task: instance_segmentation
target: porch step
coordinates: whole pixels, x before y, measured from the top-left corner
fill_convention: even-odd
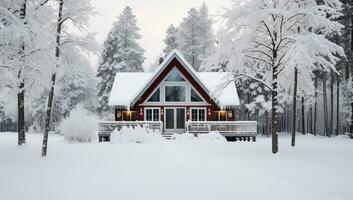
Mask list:
[[[174,134],[172,133],[163,133],[162,136],[163,137],[167,139],[171,139],[172,135]]]

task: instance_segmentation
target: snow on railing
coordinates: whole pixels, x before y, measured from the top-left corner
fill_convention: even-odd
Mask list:
[[[221,133],[222,135],[227,136],[256,136],[257,132],[257,122],[255,121],[187,121],[186,124],[187,132],[196,134],[199,133],[208,133],[212,131],[217,131]]]
[[[134,127],[134,128],[138,126],[146,126],[151,129],[154,130],[159,130],[161,133],[163,130],[163,122],[161,121],[100,121],[99,124],[99,135],[105,135],[109,136],[111,132],[113,132],[115,129],[120,130],[123,126]]]

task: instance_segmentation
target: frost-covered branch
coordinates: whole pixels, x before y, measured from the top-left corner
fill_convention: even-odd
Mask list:
[[[234,80],[236,80],[236,79],[241,77],[245,77],[258,82],[260,83],[271,91],[273,90],[271,86],[267,83],[261,79],[255,77],[247,74],[241,73],[234,73],[234,78],[235,76]]]

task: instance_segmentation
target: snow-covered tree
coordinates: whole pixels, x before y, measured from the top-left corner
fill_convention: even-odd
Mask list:
[[[101,61],[99,66],[97,76],[100,80],[99,79],[98,89],[99,105],[97,110],[100,112],[108,110],[108,99],[111,91],[115,76],[117,72],[142,72],[143,68],[142,65],[145,59],[143,55],[144,51],[137,41],[142,37],[139,33],[139,29],[137,26],[137,21],[135,15],[133,15],[131,7],[126,7],[123,11],[118,18],[118,21],[114,23],[113,27],[109,33],[107,38],[104,44],[104,49],[102,55]]]
[[[54,36],[50,31],[51,21],[47,19],[52,16],[52,7],[47,4],[48,0],[34,0],[29,2],[24,0],[18,1],[4,0],[0,2],[0,74],[7,74],[6,78],[9,82],[6,86],[14,90],[17,95],[17,105],[18,143],[20,145],[25,143],[25,97],[31,96],[31,93],[41,88],[40,85],[46,81],[46,75],[52,64],[54,55],[49,53],[52,49],[52,40]]]
[[[278,119],[278,113],[281,108],[280,103],[281,99],[288,98],[287,88],[290,88],[292,78],[294,69],[298,69],[299,73],[303,72],[301,76],[305,76],[306,85],[312,85],[311,77],[313,68],[327,71],[331,70],[336,71],[335,66],[339,60],[339,56],[344,56],[343,49],[330,41],[325,37],[333,33],[339,34],[341,25],[333,20],[340,15],[340,2],[336,0],[325,0],[323,5],[317,5],[316,0],[250,0],[235,4],[232,8],[224,13],[226,20],[226,25],[224,29],[219,32],[219,48],[207,61],[212,65],[222,65],[226,64],[229,70],[234,72],[238,75],[248,76],[264,85],[271,91],[272,129],[272,153],[278,152],[278,137],[277,133]]]
[[[167,29],[166,34],[167,34],[165,39],[164,42],[166,46],[163,50],[165,56],[167,56],[172,50],[177,49],[178,46],[177,41],[177,35],[178,29],[172,23]]]
[[[206,57],[212,53],[215,47],[215,38],[212,27],[213,22],[208,13],[208,8],[204,2],[199,11],[199,15],[200,19],[199,20],[199,24],[200,28],[199,37],[201,48],[200,60],[203,61]]]
[[[87,32],[89,17],[96,13],[91,5],[89,0],[59,0],[57,7],[57,17],[55,21],[55,51],[52,52],[55,56],[55,66],[51,74],[50,86],[47,106],[46,110],[45,125],[42,149],[42,157],[46,156],[47,150],[48,135],[50,128],[51,116],[53,108],[55,86],[56,82],[56,78],[59,70],[65,62],[73,67],[76,59],[68,60],[68,55],[74,55],[74,51],[89,52],[95,52],[96,45],[94,43],[94,39],[93,35]]]
[[[214,37],[212,27],[212,21],[208,15],[208,10],[205,4],[203,4],[199,11],[194,8],[190,9],[187,14],[189,14],[183,20],[180,25],[178,30],[177,39],[178,49],[195,69],[195,70],[199,71],[201,64],[203,59],[208,56],[211,51],[214,47]]]
[[[350,131],[353,137],[353,91],[352,87],[353,83],[353,34],[352,30],[353,18],[353,2],[350,0],[341,0],[343,9],[343,15],[339,18],[339,22],[344,25],[342,31],[342,35],[337,35],[334,39],[337,43],[343,47],[347,56],[347,59],[342,59],[337,67],[340,69],[341,74],[340,78],[344,81],[337,81],[337,87],[339,88],[340,83],[342,83],[343,104],[344,108],[340,110],[343,112],[338,112],[338,114],[343,113],[343,118],[344,122],[349,122],[351,127],[352,127]],[[340,119],[337,119],[338,124],[340,121]],[[339,91],[337,94],[340,95]],[[339,99],[339,96],[336,97]]]
[[[60,123],[62,119],[69,116],[72,110],[79,104],[83,105],[89,108],[91,107],[90,102],[94,101],[94,97],[96,97],[96,84],[94,72],[91,68],[87,59],[81,55],[78,54],[77,56],[72,55],[76,60],[74,65],[63,65],[58,74],[58,80],[57,89],[55,93],[54,107],[52,115],[53,119],[52,121],[56,124]]]

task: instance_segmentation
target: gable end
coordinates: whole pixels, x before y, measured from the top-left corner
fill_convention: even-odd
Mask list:
[[[204,90],[197,80],[195,80],[193,76],[188,71],[177,58],[178,57],[173,57],[173,58],[161,72],[157,76],[157,77],[152,80],[152,83],[150,83],[148,88],[144,91],[142,95],[140,94],[139,98],[135,104],[131,106],[136,108],[139,104],[143,104],[147,99],[155,90],[159,85],[166,77],[175,66],[179,71],[187,80],[197,91],[202,97],[202,98],[206,100],[206,102],[210,104],[214,107],[218,107],[216,103],[213,100],[208,94],[208,92]]]

